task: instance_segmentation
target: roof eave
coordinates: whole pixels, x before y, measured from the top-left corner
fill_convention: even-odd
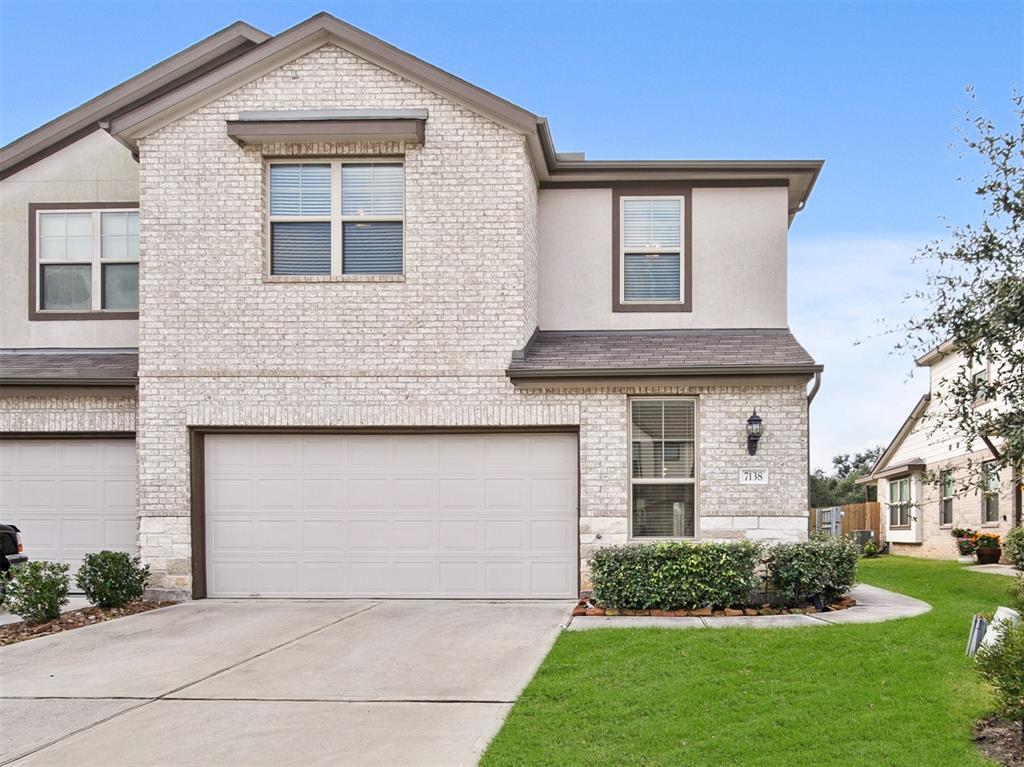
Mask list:
[[[823,366],[816,364],[806,365],[751,365],[717,366],[621,368],[576,368],[534,369],[510,367],[506,369],[506,374],[513,382],[517,380],[602,378],[698,377],[711,376],[811,375],[823,371]]]
[[[242,21],[238,21],[221,30],[41,126],[0,149],[0,178],[8,176],[28,166],[41,156],[101,128],[100,124],[118,112],[174,83],[194,71],[213,64],[238,52],[255,47],[269,39],[269,35]]]

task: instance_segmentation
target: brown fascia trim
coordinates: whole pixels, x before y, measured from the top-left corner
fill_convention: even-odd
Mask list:
[[[189,78],[202,75],[266,41],[270,36],[246,23],[238,21],[43,125],[0,149],[0,179],[7,177],[98,129],[99,123],[176,88]]]
[[[119,388],[134,391],[137,384],[137,379],[114,378],[108,377],[86,377],[64,378],[40,377],[35,378],[15,377],[4,377],[0,379],[0,384],[9,393],[8,387],[23,387],[36,388],[49,387],[72,388]]]
[[[520,381],[579,379],[603,379],[610,378],[637,379],[659,377],[697,377],[720,376],[738,377],[753,376],[810,376],[823,370],[823,365],[761,365],[713,366],[670,368],[612,368],[594,369],[584,368],[536,369],[508,368],[505,373],[514,384]]]
[[[37,306],[37,282],[38,278],[37,259],[36,215],[38,211],[54,210],[139,208],[138,200],[130,202],[75,202],[29,203],[28,208],[29,221],[28,232],[29,241],[28,258],[28,321],[72,321],[95,320],[127,320],[138,319],[138,312],[112,311],[104,311],[100,310],[83,312],[71,311],[51,311],[39,310]]]
[[[892,440],[879,457],[868,475],[862,478],[867,482],[878,476],[880,469],[884,467],[895,451],[903,441],[926,409],[931,399],[930,394],[924,394],[917,403]]]
[[[956,346],[952,340],[947,340],[915,359],[916,366],[930,366],[949,354],[956,352]]]
[[[692,312],[692,189],[690,185],[671,182],[651,182],[642,184],[616,184],[612,186],[612,219],[611,226],[612,248],[612,312],[640,312],[647,313]],[[682,245],[680,256],[683,285],[682,301],[675,303],[628,303],[621,300],[621,269],[622,255],[620,246],[621,196],[680,196],[684,198]]]
[[[890,479],[904,476],[917,471],[921,471],[926,468],[926,464],[920,460],[914,460],[899,465],[870,476],[871,477],[860,478],[856,482],[862,479],[866,481],[862,484],[868,484],[872,481],[880,479]]]
[[[386,142],[393,141],[423,144],[425,134],[425,118],[363,118],[359,119],[267,120],[263,121],[243,120],[227,121],[227,135],[242,146],[278,142]]]

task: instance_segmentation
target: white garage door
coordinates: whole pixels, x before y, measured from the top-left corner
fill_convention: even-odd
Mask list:
[[[495,434],[339,435],[207,435],[205,439],[205,499],[208,596],[216,597],[572,598],[577,593],[577,451],[575,434]]]
[[[67,439],[0,439],[0,522],[17,525],[22,533],[26,553],[31,560],[61,561],[70,565],[72,576],[72,590],[76,590],[73,576],[85,554],[105,550],[137,552],[135,439]]]

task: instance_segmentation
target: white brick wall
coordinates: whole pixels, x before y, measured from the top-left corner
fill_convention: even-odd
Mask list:
[[[693,393],[700,398],[700,513],[724,531],[725,518],[758,518],[730,534],[767,534],[766,517],[785,517],[805,524],[807,403],[801,386],[635,387],[515,390],[503,373],[513,350],[521,347],[537,323],[536,187],[522,136],[335,47],[324,46],[182,118],[141,141],[142,276],[141,281],[139,432],[140,541],[158,589],[186,590],[190,583],[188,426],[579,426],[580,435],[580,542],[584,560],[596,547],[627,540],[628,479],[627,396]],[[386,282],[265,281],[263,158],[259,149],[242,149],[226,137],[224,122],[245,109],[427,108],[426,143],[422,146],[286,145],[267,150],[292,155],[404,153],[406,169],[406,272],[402,280]],[[766,434],[756,460],[745,455],[745,420],[754,406],[766,418]],[[753,488],[737,486],[738,467],[768,467],[772,484]],[[792,537],[789,520],[777,538]]]
[[[134,396],[114,395],[50,395],[43,394],[30,396],[0,396],[0,432],[133,432],[136,427],[136,404]]]

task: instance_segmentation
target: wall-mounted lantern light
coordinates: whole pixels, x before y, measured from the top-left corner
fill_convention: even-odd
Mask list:
[[[746,424],[747,434],[747,446],[748,454],[752,456],[756,454],[759,441],[763,433],[763,422],[760,416],[757,414],[755,409],[752,414],[747,420]]]

